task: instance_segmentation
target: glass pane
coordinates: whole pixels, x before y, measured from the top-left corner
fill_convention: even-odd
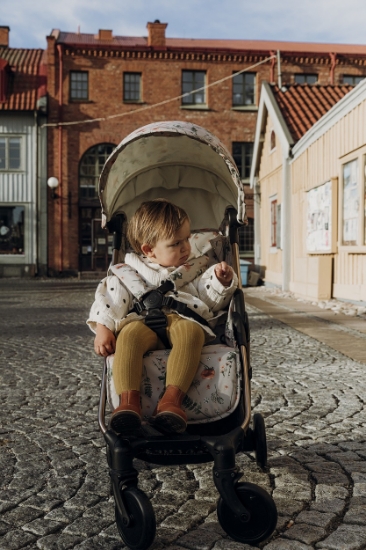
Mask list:
[[[79,167],[79,181],[80,197],[87,199],[95,199],[98,195],[98,189],[99,177],[105,162],[113,150],[115,146],[111,144],[99,144],[88,150],[82,157]]]
[[[88,72],[70,72],[70,99],[88,99]]]
[[[0,138],[0,170],[5,170],[6,168],[6,142],[5,138]]]
[[[350,245],[356,245],[357,243],[359,210],[359,201],[357,179],[358,160],[356,159],[344,165],[343,170],[343,244]]]
[[[24,254],[24,206],[8,206],[6,207],[0,207],[0,254],[11,254],[15,255]]]
[[[20,155],[21,151],[20,150],[21,141],[20,138],[9,138],[9,166],[8,166],[10,170],[19,170],[21,166],[20,165],[20,160],[21,162]]]

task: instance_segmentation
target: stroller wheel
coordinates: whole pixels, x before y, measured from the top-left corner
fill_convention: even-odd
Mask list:
[[[257,413],[253,415],[253,428],[255,447],[255,451],[256,461],[258,465],[262,468],[262,470],[266,468],[267,462],[267,447],[265,427],[264,420],[261,414]]]
[[[276,527],[277,519],[277,511],[276,506],[271,496],[264,490],[255,484],[243,482],[236,485],[235,489],[240,500],[250,514],[249,520],[244,521],[239,517],[234,514],[221,496],[218,502],[217,512],[219,521],[222,527],[230,537],[239,542],[254,545],[266,540],[272,533]]]
[[[123,500],[130,519],[130,524],[126,526],[116,506],[115,510],[116,522],[119,533],[126,546],[132,550],[146,550],[154,541],[156,529],[156,524],[154,512],[150,501],[144,492],[133,486],[123,489]]]

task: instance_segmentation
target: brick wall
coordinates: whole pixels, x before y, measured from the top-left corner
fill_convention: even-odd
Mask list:
[[[241,110],[232,108],[232,83],[230,79],[207,90],[207,109],[182,108],[180,99],[149,110],[128,114],[140,107],[152,105],[181,94],[181,70],[206,70],[208,84],[223,78],[252,65],[261,59],[268,57],[270,53],[211,54],[204,57],[187,51],[167,52],[162,48],[149,48],[145,52],[118,50],[94,45],[83,48],[63,45],[63,103],[61,115],[64,122],[105,117],[119,113],[125,113],[123,117],[74,126],[67,126],[62,129],[62,207],[59,199],[49,199],[49,263],[50,273],[56,273],[61,269],[65,272],[76,273],[79,268],[79,228],[78,169],[80,159],[89,148],[104,142],[117,144],[134,129],[152,122],[164,120],[177,120],[190,121],[206,128],[219,137],[231,152],[233,141],[254,141],[257,109]],[[318,73],[320,83],[329,83],[332,59],[327,55],[315,56],[285,55],[282,60],[282,75],[284,84],[293,82],[294,74],[299,72]],[[48,50],[49,123],[59,120],[59,57],[54,38],[48,37]],[[69,72],[77,70],[89,71],[89,101],[71,102],[69,98]],[[123,103],[123,72],[138,72],[142,74],[142,103]],[[56,128],[49,128],[48,173],[59,177],[59,153],[60,131]],[[352,59],[338,58],[334,71],[335,83],[339,82],[343,74],[359,74],[363,69]],[[270,81],[272,75],[277,78],[276,72],[271,72],[272,63],[268,61],[252,70],[257,73],[257,103],[262,80]],[[248,200],[249,216],[253,216],[252,200]],[[63,251],[61,264],[60,238],[61,226]],[[151,35],[153,40],[161,40],[153,35],[154,28]],[[71,192],[71,205],[68,197]]]

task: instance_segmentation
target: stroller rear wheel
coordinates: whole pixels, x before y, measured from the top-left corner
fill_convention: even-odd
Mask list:
[[[123,489],[123,501],[127,510],[130,520],[129,525],[126,525],[116,506],[115,510],[116,522],[119,533],[126,546],[132,550],[146,550],[154,541],[156,529],[156,522],[154,512],[150,501],[144,492],[133,486]]]
[[[270,536],[276,527],[277,519],[277,510],[274,502],[271,496],[264,490],[255,484],[243,482],[236,485],[235,489],[238,497],[250,514],[249,520],[243,520],[234,514],[221,496],[218,502],[217,513],[219,522],[222,527],[230,537],[239,542],[253,545],[265,540]]]

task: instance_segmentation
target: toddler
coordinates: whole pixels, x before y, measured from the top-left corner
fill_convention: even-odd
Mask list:
[[[181,433],[185,431],[187,422],[186,415],[182,408],[182,401],[192,382],[198,368],[203,345],[215,337],[208,323],[227,305],[237,286],[237,275],[224,261],[207,268],[208,259],[205,255],[191,254],[190,234],[190,221],[184,210],[162,198],[142,203],[128,224],[127,238],[135,252],[126,254],[125,262],[111,267],[112,275],[108,276],[99,284],[87,323],[95,333],[94,349],[98,355],[105,356],[114,353],[113,374],[114,384],[121,401],[111,416],[110,427],[118,433],[128,435],[136,432],[141,425],[140,387],[142,378],[143,356],[149,351],[165,347],[155,331],[148,327],[146,312],[139,305],[139,298],[167,281],[174,283],[165,295],[173,300],[162,308],[166,318],[166,340],[172,348],[167,363],[165,391],[158,404],[153,424],[164,433]]]

